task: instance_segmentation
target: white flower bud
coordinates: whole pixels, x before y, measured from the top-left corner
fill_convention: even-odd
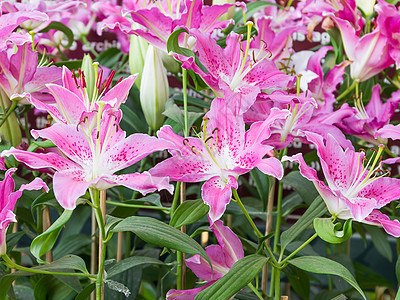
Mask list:
[[[142,37],[134,35],[131,35],[130,38],[129,62],[129,65],[131,74],[139,73],[138,77],[136,78],[135,83],[138,88],[140,88],[145,59],[149,43],[142,38]]]
[[[142,79],[140,87],[140,98],[142,109],[149,127],[153,130],[157,130],[162,126],[164,117],[162,114],[165,110],[165,104],[168,99],[169,93],[169,88],[166,69],[164,68],[159,49],[149,45],[146,56],[142,75]]]
[[[363,11],[366,16],[368,16],[372,14],[374,10],[374,6],[376,2],[376,0],[356,0],[356,5]]]

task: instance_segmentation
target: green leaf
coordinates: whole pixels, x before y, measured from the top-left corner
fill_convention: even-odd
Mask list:
[[[311,225],[314,219],[323,215],[327,210],[325,203],[319,195],[311,204],[304,214],[301,217],[298,221],[287,230],[282,233],[280,238],[281,244],[281,251],[283,251],[289,243],[296,239],[296,237],[308,227]]]
[[[72,45],[74,41],[74,36],[72,30],[61,22],[53,21],[49,24],[49,25],[40,31],[40,33],[46,33],[50,31],[51,30],[56,30],[60,31],[64,33],[68,39],[68,43],[62,47],[66,48],[70,48]]]
[[[195,97],[187,96],[188,104],[191,105],[196,106],[200,108],[204,108],[209,109],[210,107],[210,102],[207,102],[201,99],[193,98]],[[178,95],[174,95],[172,98],[175,102],[176,103],[184,105],[183,104],[183,94],[176,94]]]
[[[294,188],[294,189],[301,197],[307,204],[311,204],[313,201],[319,194],[315,188],[314,184],[302,176],[300,172],[298,171],[293,171],[289,173],[289,174],[282,178],[282,183],[286,184]]]
[[[141,239],[151,244],[172,249],[191,254],[198,254],[207,260],[211,267],[210,259],[203,248],[194,240],[184,233],[171,226],[168,225],[156,219],[148,217],[140,217],[134,216],[125,219],[121,222],[112,230],[113,232],[128,231],[132,231]]]
[[[180,128],[184,128],[185,124],[184,121],[184,113],[182,109],[178,106],[174,102],[171,98],[167,100],[163,114],[164,115],[177,123],[182,127]],[[190,112],[189,110],[188,115],[188,127],[192,126],[195,121],[205,113],[201,112]]]
[[[204,290],[199,293],[195,298],[197,300],[211,300],[228,299],[234,295],[238,292],[255,278],[268,260],[268,258],[260,255],[254,254],[245,257],[236,262],[229,271],[229,272],[210,286]]]
[[[75,300],[87,300],[90,296],[90,294],[94,291],[96,286],[95,283],[92,283],[86,287],[76,296]]]
[[[253,180],[256,186],[257,191],[261,200],[263,204],[263,211],[266,211],[267,207],[268,200],[268,196],[270,192],[270,186],[272,182],[271,177],[263,173],[259,170],[255,168],[250,171],[251,178],[253,179]]]
[[[246,19],[250,19],[256,12],[268,6],[274,5],[275,6],[279,6],[276,4],[271,2],[263,1],[255,1],[257,2],[253,2],[247,3],[246,8],[247,8],[246,15]],[[241,20],[243,15],[242,11],[238,11],[235,15],[233,19],[234,19],[236,25],[240,20]]]
[[[364,227],[368,230],[367,231],[371,236],[372,241],[375,247],[378,251],[383,256],[391,262],[393,258],[393,255],[392,250],[390,244],[388,240],[388,236],[381,228],[374,226],[366,226]]]
[[[152,264],[160,265],[164,265],[165,263],[157,259],[151,257],[139,256],[133,256],[122,260],[110,268],[107,272],[107,277],[111,278],[112,277],[129,269],[138,266]]]
[[[64,257],[49,264],[33,267],[31,269],[48,271],[55,270],[58,272],[63,272],[64,268],[69,272],[69,270],[77,270],[85,274],[89,274],[86,267],[85,263],[82,258],[74,255],[68,255]],[[5,299],[13,281],[19,277],[36,275],[38,274],[30,272],[22,271],[18,271],[13,273],[6,275],[0,278],[0,299]]]
[[[201,198],[197,200],[188,200],[179,205],[177,209],[174,213],[170,221],[170,225],[176,228],[180,228],[181,226],[190,224],[194,223],[199,220],[209,212],[209,206],[205,204]]]
[[[169,52],[173,51],[172,52],[183,55],[189,57],[193,57],[195,56],[193,52],[193,51],[190,50],[185,48],[180,47],[179,44],[178,39],[179,41],[179,35],[184,32],[188,34],[189,32],[184,28],[180,28],[176,30],[169,36],[167,43],[167,51]]]
[[[319,237],[325,241],[334,244],[341,243],[347,240],[351,237],[352,233],[352,218],[345,221],[342,231],[342,224],[340,223],[333,224],[332,218],[315,218],[313,222],[314,228]]]
[[[122,55],[122,51],[116,48],[112,47],[102,52],[97,56],[96,61],[101,65],[111,69],[115,69],[118,64],[119,60]]]
[[[307,256],[305,257],[300,257],[287,261],[291,264],[303,270],[314,273],[321,274],[329,274],[336,275],[344,279],[351,285],[362,295],[364,299],[367,299],[353,276],[343,265],[334,261],[323,257],[315,256]]]
[[[62,228],[72,215],[73,210],[65,210],[62,214],[47,230],[38,236],[33,240],[30,248],[31,252],[36,258],[39,262],[43,262],[40,257],[49,251],[53,247]]]
[[[148,132],[148,128],[147,124],[143,118],[142,118],[138,115],[130,108],[126,105],[121,105],[121,109],[124,116],[125,117],[121,119],[121,123],[122,128],[125,123],[125,128],[124,130],[128,128],[133,129],[133,133],[146,133]]]

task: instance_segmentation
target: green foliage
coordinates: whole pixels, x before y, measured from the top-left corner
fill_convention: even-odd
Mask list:
[[[350,238],[352,233],[352,219],[346,220],[344,224],[342,230],[342,224],[340,223],[333,224],[332,218],[315,218],[313,222],[315,230],[319,237],[325,241],[329,243],[334,243],[332,244],[340,243],[344,242]]]
[[[208,213],[209,209],[209,206],[205,204],[201,198],[197,200],[188,200],[179,205],[172,217],[170,222],[170,226],[177,228],[179,228],[185,225],[191,224],[196,222]]]

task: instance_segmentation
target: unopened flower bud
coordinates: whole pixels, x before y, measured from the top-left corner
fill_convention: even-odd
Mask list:
[[[365,15],[366,16],[370,16],[374,11],[374,6],[376,2],[376,0],[356,0],[356,4],[358,8],[360,8]]]
[[[89,54],[85,54],[83,59],[82,62],[81,69],[83,74],[83,78],[79,78],[84,81],[85,86],[83,86],[82,81],[80,84],[82,88],[86,88],[88,95],[88,99],[92,99],[94,93],[96,88],[97,74],[97,69],[98,63],[94,63],[97,65],[93,65],[93,61]]]
[[[138,88],[140,88],[145,59],[149,43],[142,38],[142,37],[134,35],[131,35],[130,40],[129,61],[129,65],[131,74],[139,73],[138,77],[136,78],[135,83]]]
[[[157,130],[162,126],[164,117],[162,114],[165,110],[165,104],[168,99],[169,93],[169,88],[166,70],[164,68],[159,50],[151,45],[149,45],[147,52],[142,75],[142,79],[140,87],[140,98],[142,109],[149,127],[153,130]]]

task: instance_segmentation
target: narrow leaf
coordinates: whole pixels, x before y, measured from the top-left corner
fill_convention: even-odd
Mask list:
[[[201,199],[197,200],[188,200],[179,205],[177,209],[174,213],[172,217],[170,222],[170,226],[172,226],[176,228],[180,228],[181,226],[190,224],[194,223],[199,220],[208,213],[209,209],[209,205],[204,204],[204,200]]]
[[[281,251],[283,251],[289,243],[296,239],[297,236],[304,230],[311,225],[314,219],[323,215],[327,210],[326,205],[322,198],[319,195],[311,204],[307,210],[298,221],[287,230],[281,234]]]
[[[206,259],[211,266],[210,260],[204,249],[194,240],[184,233],[156,219],[148,217],[140,217],[134,216],[125,219],[116,226],[112,231],[114,232],[127,231],[131,231],[143,240],[151,244],[172,249],[191,254],[198,254]]]
[[[46,231],[35,238],[32,242],[30,249],[32,254],[37,258],[38,262],[44,262],[39,258],[49,251],[53,247],[62,228],[72,215],[73,210],[65,210],[62,214]]]
[[[330,274],[339,276],[345,280],[351,285],[362,295],[364,299],[367,299],[353,276],[344,266],[339,263],[329,259],[323,257],[315,256],[304,256],[300,257],[287,261],[291,264],[303,270],[314,273],[321,274]]]
[[[229,299],[238,292],[255,278],[268,260],[268,258],[260,255],[254,254],[245,257],[236,262],[229,271],[229,272],[210,286],[198,294],[195,298],[197,300],[210,300]]]
[[[53,21],[49,24],[49,25],[40,31],[40,33],[46,33],[50,31],[51,30],[56,30],[60,31],[64,33],[68,39],[68,43],[62,46],[65,48],[70,48],[72,45],[74,41],[74,36],[72,30],[61,22]]]
[[[107,273],[107,277],[110,278],[131,268],[138,266],[154,264],[159,265],[164,265],[165,263],[155,258],[142,256],[133,256],[122,260],[110,268]]]

